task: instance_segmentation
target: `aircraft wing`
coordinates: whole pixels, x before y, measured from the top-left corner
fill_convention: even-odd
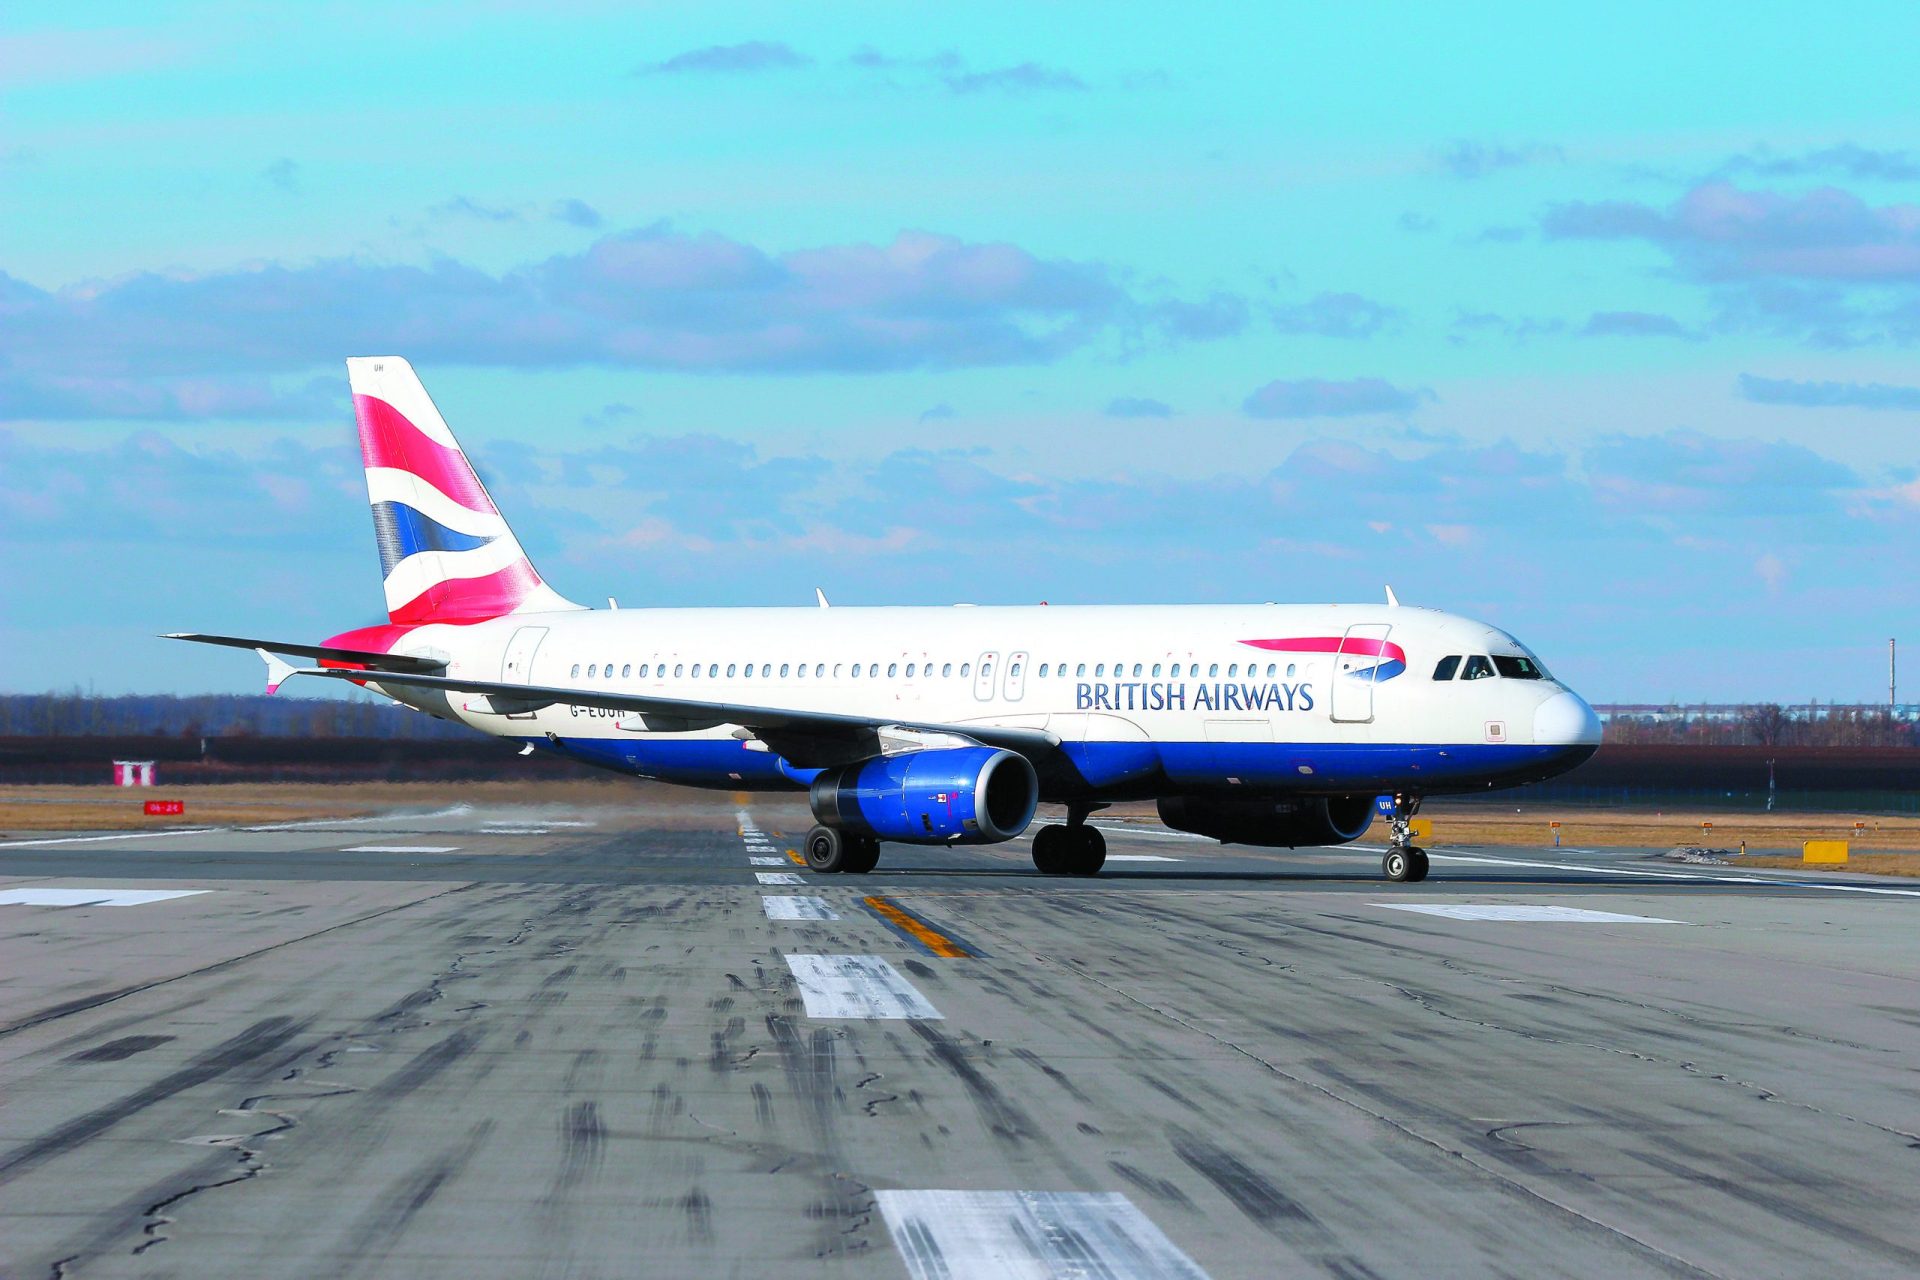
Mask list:
[[[824,712],[592,690],[486,681],[419,673],[325,668],[291,668],[259,650],[269,669],[269,690],[295,675],[348,680],[399,688],[426,689],[474,696],[467,709],[498,714],[522,714],[558,704],[632,713],[650,731],[683,732],[731,724],[750,731],[774,751],[799,767],[825,767],[887,753],[890,739],[927,735],[964,739],[1017,752],[1039,763],[1058,749],[1061,739],[1045,730],[988,725],[917,722]]]

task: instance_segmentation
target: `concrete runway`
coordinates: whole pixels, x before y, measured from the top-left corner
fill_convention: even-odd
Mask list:
[[[1920,883],[1671,866],[1628,854],[1447,849],[1423,885],[1380,883],[1376,853],[1266,854],[1161,833],[1109,834],[1116,860],[1096,881],[1044,879],[1030,871],[1026,840],[988,850],[888,850],[873,876],[811,876],[786,858],[808,820],[793,801],[713,797],[661,812],[474,810],[325,825],[119,838],[0,841],[0,1007],[0,1276],[1214,1276],[1913,1276],[1920,1258]]]

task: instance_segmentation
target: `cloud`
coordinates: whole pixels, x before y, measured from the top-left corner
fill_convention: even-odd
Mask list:
[[[1397,319],[1400,313],[1396,309],[1373,301],[1353,293],[1333,293],[1323,292],[1304,303],[1269,308],[1269,317],[1275,329],[1282,333],[1344,338],[1370,337]]]
[[[1204,340],[1231,336],[1244,331],[1248,321],[1248,308],[1245,300],[1235,295],[1217,292],[1198,302],[1173,300],[1156,304],[1152,309],[1152,319],[1159,328],[1173,337]]]
[[[1593,312],[1579,332],[1583,336],[1670,337],[1693,339],[1698,336],[1674,318],[1663,314],[1633,311]]]
[[[1765,178],[1794,177],[1825,173],[1838,174],[1856,181],[1913,181],[1920,178],[1920,158],[1905,149],[1885,150],[1866,148],[1850,142],[1792,154],[1782,154],[1762,145],[1750,152],[1734,155],[1716,171],[1719,176],[1749,174]]]
[[[1045,67],[1030,61],[1015,65],[977,72],[956,71],[943,77],[945,85],[953,94],[964,95],[994,92],[1014,94],[1027,94],[1039,92],[1084,92],[1089,86],[1077,76],[1061,69]]]
[[[603,225],[604,219],[599,212],[582,200],[574,197],[553,202],[549,215],[552,220],[585,229],[597,229]]]
[[[1342,381],[1314,379],[1272,381],[1254,391],[1243,403],[1242,408],[1247,415],[1258,418],[1281,419],[1411,412],[1423,399],[1432,398],[1432,392],[1404,390],[1376,377]]]
[[[299,189],[298,173],[299,165],[288,157],[280,157],[267,165],[261,172],[261,177],[271,186],[287,194],[296,194]]]
[[[1551,206],[1540,222],[1547,237],[1559,239],[1639,239],[1663,248],[1685,275],[1712,282],[1773,278],[1809,281],[1910,281],[1920,276],[1920,204],[1895,204],[1876,207],[1843,190],[1827,186],[1799,196],[1743,190],[1725,181],[1700,183],[1664,210],[1633,201],[1567,202]]]
[[[256,376],[219,376],[196,378],[79,377],[56,374],[16,374],[0,372],[0,422],[108,419],[158,421],[315,419],[346,409],[346,401],[335,380],[315,378],[294,389],[276,388],[269,380]]]
[[[687,51],[657,63],[645,64],[635,70],[636,75],[719,73],[723,74],[750,73],[799,68],[812,65],[813,60],[781,42],[751,41],[736,44],[708,46]]]
[[[871,46],[862,46],[849,56],[849,62],[854,66],[872,70],[891,70],[902,69],[944,71],[958,69],[964,62],[956,52],[949,50],[921,58],[909,58],[886,55]]]
[[[1864,489],[1862,480],[1852,469],[1798,444],[1747,439],[1728,440],[1685,430],[1654,437],[1605,436],[1583,454],[1587,476],[1599,498],[1615,506],[1663,516],[1738,515],[1767,518],[1838,511],[1840,493]]]
[[[921,412],[917,418],[918,422],[923,423],[953,419],[956,415],[952,406],[943,402]]]
[[[1453,176],[1465,180],[1481,179],[1503,170],[1565,160],[1564,150],[1556,146],[1532,143],[1513,146],[1483,143],[1463,139],[1455,141],[1436,157],[1440,167]]]
[[[0,375],[69,378],[188,377],[306,371],[351,351],[400,350],[423,362],[519,367],[601,366],[711,372],[789,373],[971,367],[1052,361],[1101,339],[1154,331],[1173,338],[1205,338],[1229,331],[1231,307],[1135,297],[1102,264],[1040,258],[1012,244],[971,242],[923,231],[905,231],[888,243],[832,245],[774,253],[716,234],[690,234],[655,226],[603,236],[585,248],[495,274],[447,258],[409,266],[338,257],[299,265],[265,264],[201,273],[139,273],[47,291],[0,273]]]
[[[449,200],[430,207],[428,213],[437,218],[470,218],[491,223],[515,223],[523,221],[523,215],[516,209],[505,206],[488,206],[465,196],[457,196]]]
[[[1168,404],[1156,399],[1137,397],[1119,397],[1110,401],[1104,409],[1105,416],[1124,419],[1141,418],[1167,418],[1172,416],[1173,410]]]
[[[1851,383],[1827,381],[1801,381],[1767,378],[1742,373],[1738,381],[1741,397],[1749,402],[1783,406],[1908,411],[1920,410],[1920,387],[1872,383]]]
[[[1399,215],[1395,223],[1401,230],[1411,233],[1426,233],[1437,229],[1438,221],[1433,217],[1413,211],[1406,211]]]

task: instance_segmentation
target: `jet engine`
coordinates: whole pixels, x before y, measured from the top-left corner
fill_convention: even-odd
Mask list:
[[[1162,822],[1170,828],[1210,837],[1226,843],[1273,847],[1306,847],[1344,844],[1360,838],[1372,824],[1374,802],[1371,796],[1307,797],[1280,799],[1224,799],[1209,797],[1179,796],[1159,799],[1158,810]]]
[[[1010,840],[1023,832],[1034,817],[1039,793],[1037,775],[1030,761],[1015,752],[985,746],[922,750],[871,759],[824,770],[811,784],[809,798],[813,814],[822,824],[888,841],[925,844],[984,844]]]

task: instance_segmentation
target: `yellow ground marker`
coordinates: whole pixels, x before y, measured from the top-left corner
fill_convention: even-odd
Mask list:
[[[1803,843],[1803,862],[1808,863],[1844,863],[1848,861],[1849,843],[1843,840],[1811,840]]]
[[[971,952],[883,897],[871,896],[863,899],[863,905],[907,933],[936,957],[949,958],[966,958],[971,956]]]
[[[1422,841],[1431,841],[1433,834],[1432,820],[1423,818],[1415,818],[1410,821],[1410,832],[1413,838]]]
[[[789,861],[797,865],[806,865],[806,859],[795,849],[789,848],[784,852]]]

